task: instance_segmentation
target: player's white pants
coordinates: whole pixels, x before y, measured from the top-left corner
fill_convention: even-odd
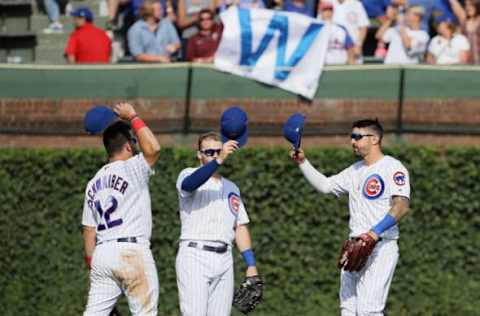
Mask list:
[[[92,260],[92,269],[90,275],[90,287],[87,306],[83,316],[93,316],[108,315],[113,308],[119,297],[125,292],[131,313],[136,316],[150,315],[154,316],[157,315],[157,311],[159,288],[157,272],[154,260],[148,245],[144,244],[110,241],[96,246]]]
[[[188,241],[181,241],[176,260],[176,268],[177,282],[179,293],[180,308],[183,316],[229,316],[231,312],[234,288],[234,277],[233,260],[231,247],[223,254],[207,251],[200,249],[187,247]],[[213,246],[219,246],[216,244],[206,242],[204,243]]]
[[[360,272],[351,272],[341,271],[340,302],[341,316],[382,316],[387,298],[389,289],[399,257],[399,250],[397,240],[382,240],[376,246],[365,267]]]

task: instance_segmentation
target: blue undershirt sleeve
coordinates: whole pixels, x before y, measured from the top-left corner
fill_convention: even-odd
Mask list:
[[[182,191],[192,192],[197,189],[202,185],[216,172],[220,165],[218,163],[215,159],[199,168],[194,172],[183,180],[181,187]]]

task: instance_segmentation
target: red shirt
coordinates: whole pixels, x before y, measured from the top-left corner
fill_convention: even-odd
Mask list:
[[[73,54],[76,63],[110,63],[111,51],[111,40],[107,35],[105,31],[97,27],[91,23],[87,22],[87,23],[74,31],[70,36],[64,53],[68,56]]]
[[[213,29],[211,33],[207,35],[203,35],[200,31],[192,37],[188,39],[187,50],[187,60],[192,61],[196,58],[203,58],[210,57],[214,56],[218,46],[221,36],[223,29],[221,26],[218,26]]]

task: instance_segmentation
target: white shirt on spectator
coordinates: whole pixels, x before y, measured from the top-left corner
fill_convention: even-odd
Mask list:
[[[416,64],[420,63],[427,48],[429,36],[424,30],[413,30],[409,28],[406,28],[407,35],[411,38],[411,49],[406,49],[402,41],[398,27],[391,27],[383,34],[383,42],[390,43],[384,63],[387,64]]]
[[[368,27],[370,24],[366,11],[361,2],[357,0],[346,0],[341,3],[337,0],[333,0],[334,7],[333,18],[333,22],[345,26],[352,39],[354,43],[357,43],[359,35],[358,29],[362,27]]]
[[[470,50],[470,45],[467,39],[464,35],[457,33],[449,40],[439,35],[436,36],[432,39],[428,48],[428,52],[434,56],[437,64],[457,64],[461,63],[460,57],[460,53],[463,51]]]
[[[354,45],[353,41],[346,28],[343,26],[333,23],[328,23],[327,21],[326,26],[330,29],[329,32],[330,33],[327,51],[325,60],[325,64],[346,64],[348,61],[348,49],[352,48]]]

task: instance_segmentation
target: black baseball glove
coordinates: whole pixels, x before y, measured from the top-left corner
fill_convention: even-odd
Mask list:
[[[116,307],[115,306],[111,312],[110,312],[109,316],[122,316],[120,312],[118,311]]]
[[[264,283],[262,279],[258,275],[256,276],[246,277],[240,286],[235,292],[233,300],[233,304],[238,310],[244,314],[248,314],[250,312],[255,309],[255,308],[262,299]]]

